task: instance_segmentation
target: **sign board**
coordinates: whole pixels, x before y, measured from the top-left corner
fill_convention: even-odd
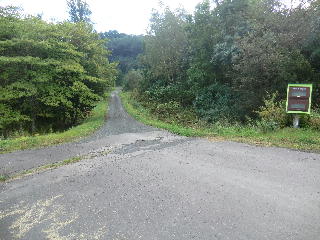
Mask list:
[[[295,113],[306,114],[310,114],[311,105],[312,85],[313,84],[288,84],[287,95],[287,103],[286,107],[287,113]]]

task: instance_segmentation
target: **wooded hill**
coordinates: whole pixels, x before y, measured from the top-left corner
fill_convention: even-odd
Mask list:
[[[108,59],[112,62],[118,62],[119,75],[117,81],[117,85],[125,85],[126,83],[123,78],[130,70],[136,70],[141,66],[138,60],[138,56],[143,52],[143,43],[144,37],[141,35],[129,35],[124,33],[120,33],[115,30],[113,30],[99,34],[102,39],[107,39],[107,45],[106,43],[107,48],[112,52]]]

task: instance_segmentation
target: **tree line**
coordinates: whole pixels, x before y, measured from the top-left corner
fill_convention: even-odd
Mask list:
[[[314,109],[320,106],[320,81],[320,0],[299,1],[289,6],[278,0],[217,0],[212,2],[205,0],[197,6],[193,14],[187,14],[182,8],[174,11],[168,8],[153,12],[148,33],[144,38],[144,52],[140,58],[142,64],[138,74],[132,78],[136,98],[155,113],[174,112],[183,109],[193,112],[199,117],[209,122],[214,122],[223,119],[230,121],[245,121],[249,118],[257,118],[259,109],[264,105],[266,98],[271,95],[274,102],[279,102],[286,98],[287,83],[312,83],[315,90],[313,96]]]
[[[15,7],[0,7],[0,136],[6,137],[17,131],[33,133],[64,130],[81,122],[89,113],[107,89],[114,85],[116,81],[128,90],[134,90],[134,95],[143,105],[162,118],[183,113],[183,119],[198,117],[208,122],[225,120],[245,122],[249,119],[257,119],[261,114],[286,116],[279,109],[283,108],[287,83],[310,83],[314,84],[313,103],[314,112],[320,107],[320,92],[319,88],[320,72],[320,0],[297,1],[297,4],[286,5],[279,0],[226,0],[204,1],[197,6],[193,14],[188,14],[182,9],[172,10],[166,7],[152,13],[148,35],[142,36],[129,35],[113,31],[98,34],[93,28],[90,18],[91,12],[87,3],[81,0],[67,0],[70,21],[55,23],[47,23],[39,17],[25,16]],[[269,108],[274,108],[275,112],[271,112]]]
[[[107,39],[106,47],[112,52],[109,56],[109,61],[118,63],[118,67],[119,73],[116,83],[118,85],[127,85],[128,83],[124,77],[126,75],[131,71],[139,69],[140,65],[138,56],[143,53],[143,43],[144,37],[141,35],[131,35],[123,33],[120,33],[116,30],[111,30],[107,32],[100,33],[100,37],[103,39]]]
[[[88,6],[76,5],[75,8],[70,8],[71,21],[67,21],[56,23],[48,23],[39,17],[25,16],[16,7],[0,7],[0,136],[7,137],[17,131],[32,133],[64,130],[77,124],[87,117],[90,112],[108,89],[113,86],[117,75],[116,64],[108,62],[110,51],[105,47],[106,41],[100,38],[88,20]],[[68,1],[75,4],[83,1]]]

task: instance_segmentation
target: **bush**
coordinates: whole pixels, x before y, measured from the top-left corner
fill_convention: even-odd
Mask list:
[[[267,96],[264,100],[264,106],[261,106],[257,112],[260,118],[256,125],[264,131],[272,131],[277,129],[282,128],[288,125],[290,118],[290,117],[286,112],[286,103],[284,100],[280,101],[277,101],[278,94],[277,92],[272,94],[267,94]]]
[[[144,99],[141,100],[146,101],[148,101],[160,103],[167,103],[171,101],[178,102],[182,107],[191,106],[194,99],[194,93],[187,86],[183,86],[183,83],[177,83],[173,84],[165,85],[160,81],[151,86],[145,91],[143,91]]]
[[[136,89],[138,88],[140,83],[142,82],[143,78],[143,77],[140,71],[134,70],[130,70],[124,77],[123,79],[124,83],[124,90],[131,90]]]
[[[224,119],[232,120],[233,119],[238,118],[238,111],[235,104],[235,98],[234,94],[230,88],[224,85],[217,83],[215,83],[206,88],[200,91],[196,98],[194,102],[194,107],[196,112],[199,117],[209,122],[215,122]]]
[[[320,66],[320,48],[317,49],[312,53],[310,59],[311,57],[311,62],[314,66],[319,68]]]
[[[170,116],[174,115],[179,111],[181,107],[179,103],[174,101],[171,101],[167,103],[163,103],[155,104],[154,108],[151,110],[157,115],[161,117],[159,118],[166,120],[164,119],[170,118]]]
[[[312,129],[320,131],[320,109],[315,109],[311,114],[306,124],[307,126],[308,127]]]
[[[107,57],[109,53],[105,47],[105,42],[100,40],[98,35],[93,29],[91,25],[83,22],[79,23],[66,22],[54,24],[46,22],[38,18],[32,17],[5,16],[1,14],[3,10],[0,6],[0,131],[0,135],[6,138],[17,133],[28,132],[32,134],[64,130],[76,125],[85,119],[107,89],[113,85],[116,74],[116,66],[108,62]],[[10,27],[2,31],[6,25]]]
[[[267,120],[263,119],[259,121],[258,120],[256,124],[259,129],[263,132],[265,133],[268,132],[274,131],[278,129],[279,129],[279,124],[276,122],[272,120]]]
[[[195,113],[190,109],[184,109],[181,105],[181,104],[175,101],[170,101],[166,103],[150,103],[146,105],[145,105],[151,112],[153,114],[159,119],[163,121],[173,123],[171,122],[180,123],[185,123],[191,124],[197,122],[197,117]]]

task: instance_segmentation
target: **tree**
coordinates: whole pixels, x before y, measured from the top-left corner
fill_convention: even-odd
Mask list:
[[[65,22],[54,24],[48,23],[38,18],[33,17],[23,18],[10,14],[0,15],[0,135],[7,137],[11,132],[19,130],[27,131],[31,133],[62,130],[77,124],[87,116],[100,98],[109,87],[113,86],[116,76],[116,65],[108,62],[109,51],[105,48],[105,41],[100,39],[99,35],[93,31],[91,25],[83,22],[75,23]]]
[[[130,70],[124,77],[124,90],[130,90],[137,89],[142,81],[143,77],[141,73],[139,71],[135,70]]]
[[[163,103],[178,102],[179,106],[191,108],[202,118],[211,121],[215,121],[221,117],[233,118],[238,116],[238,120],[246,120],[246,116],[257,117],[256,112],[262,104],[267,92],[271,93],[279,92],[277,101],[285,98],[287,84],[290,82],[313,83],[315,89],[313,93],[314,103],[320,102],[320,42],[319,13],[320,9],[319,0],[293,1],[290,7],[281,0],[205,0],[197,6],[193,15],[187,15],[180,11],[172,11],[166,7],[163,12],[155,12],[151,18],[149,34],[145,38],[145,51],[142,57],[144,78],[139,85],[141,100],[152,105],[155,109]]]
[[[211,63],[213,53],[218,42],[219,30],[217,26],[217,20],[210,9],[210,5],[209,1],[204,1],[196,7],[194,14],[188,21],[187,31],[188,35],[189,48],[189,55],[192,56],[190,63],[190,66],[188,70],[188,79],[192,84],[192,88],[195,93],[199,91],[203,88],[209,86],[217,81],[217,69],[215,65]]]
[[[91,22],[90,17],[91,13],[92,13],[90,9],[88,3],[87,5],[86,1],[80,0],[67,0],[68,10],[70,17],[71,22]]]
[[[151,21],[149,34],[146,38],[145,45],[146,55],[145,63],[149,66],[152,73],[155,78],[160,77],[167,83],[172,83],[178,80],[181,73],[183,73],[183,64],[187,51],[187,35],[185,29],[185,20],[184,22],[185,15],[183,11],[174,12],[166,8],[163,13],[154,12]]]
[[[179,102],[182,106],[191,105],[193,94],[187,83],[187,71],[189,62],[188,51],[188,38],[186,29],[187,25],[186,19],[188,17],[183,9],[172,11],[168,8],[164,8],[162,12],[155,11],[152,16],[150,26],[149,35],[145,37],[145,53],[142,60],[144,66],[145,74],[144,90],[149,90],[150,95],[153,99],[162,103],[173,101]]]

